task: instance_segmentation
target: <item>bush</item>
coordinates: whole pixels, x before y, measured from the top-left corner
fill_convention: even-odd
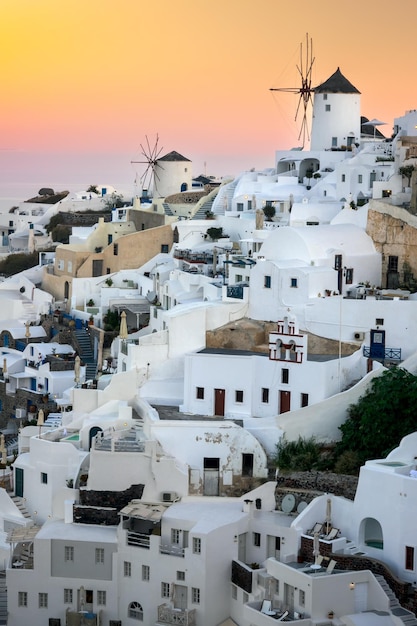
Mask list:
[[[37,252],[30,254],[18,253],[20,254],[13,254],[8,256],[0,262],[0,273],[8,277],[21,272],[37,265],[39,261]]]
[[[268,221],[272,221],[272,220],[276,213],[276,211],[275,207],[267,205],[268,206],[263,207],[263,212],[267,220]]]
[[[276,454],[274,460],[275,465],[282,471],[310,471],[318,466],[320,459],[320,449],[314,438],[305,439],[300,436],[297,441],[289,441],[281,440],[276,446]]]

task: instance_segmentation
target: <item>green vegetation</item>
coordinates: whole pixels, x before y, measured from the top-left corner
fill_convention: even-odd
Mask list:
[[[97,185],[91,185],[86,189],[87,193],[96,193],[94,194],[100,195],[99,192]]]
[[[267,206],[263,207],[263,212],[267,221],[272,221],[272,220],[276,213],[276,210],[274,206],[270,205],[265,205]]]
[[[399,367],[394,367],[372,380],[370,388],[366,394],[360,398],[356,404],[350,406],[348,412],[349,416],[345,423],[341,425],[342,438],[336,447],[336,455],[339,465],[348,462],[359,468],[365,461],[370,459],[385,458],[390,451],[399,445],[402,438],[416,430],[415,408],[417,401],[417,377]]]
[[[20,253],[16,254],[12,254],[0,261],[0,274],[1,274],[7,277],[11,276],[35,266],[38,265],[38,254],[39,253],[35,252],[30,254]]]
[[[207,233],[212,240],[215,241],[222,237],[223,235],[223,231],[222,227],[212,227],[207,229]]]
[[[103,319],[104,325],[104,330],[107,331],[114,331],[119,329],[120,325],[120,317],[117,311],[111,310],[109,308],[106,314]]]
[[[294,471],[310,471],[313,469],[317,469],[320,461],[320,449],[314,438],[305,439],[300,436],[297,441],[291,441],[281,440],[276,446],[276,454],[274,459],[274,463],[280,470],[285,472]]]
[[[413,171],[415,169],[413,165],[406,165],[408,166],[403,166],[399,168],[399,174],[404,177],[407,178],[408,183],[407,185],[409,188]]]

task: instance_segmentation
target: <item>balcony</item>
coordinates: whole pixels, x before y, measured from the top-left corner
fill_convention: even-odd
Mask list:
[[[163,554],[182,557],[183,559],[185,551],[183,547],[182,547],[177,544],[161,544],[159,548],[160,555],[161,554]]]
[[[148,549],[150,548],[150,536],[146,534],[132,531],[127,531],[127,544],[134,547],[138,547]]]
[[[86,611],[72,611],[69,609],[67,609],[65,617],[65,626],[98,626],[99,622],[99,616],[95,613],[90,612]]]
[[[195,609],[190,610],[184,609],[180,609],[174,608],[167,604],[162,605],[158,606],[158,619],[157,624],[168,624],[186,626],[196,626]]]
[[[366,358],[372,358],[376,360],[380,360],[401,361],[401,348],[383,348],[380,350],[374,351],[376,350],[371,350],[371,346],[363,346],[363,356]]]

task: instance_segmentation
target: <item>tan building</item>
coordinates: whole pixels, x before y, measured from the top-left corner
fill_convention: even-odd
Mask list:
[[[145,212],[136,212],[144,214],[142,220],[143,230],[137,231],[135,225],[140,216],[136,216],[135,221],[121,222],[106,222],[101,218],[97,227],[84,242],[76,244],[62,244],[56,248],[55,265],[46,267],[42,282],[42,288],[53,294],[56,300],[69,300],[71,296],[71,287],[72,279],[96,277],[116,272],[125,269],[136,269],[160,252],[169,252],[173,242],[173,232],[170,224],[146,228],[146,224],[150,222]],[[153,224],[156,220],[155,216],[151,214]],[[160,220],[164,222],[164,216],[160,215]]]

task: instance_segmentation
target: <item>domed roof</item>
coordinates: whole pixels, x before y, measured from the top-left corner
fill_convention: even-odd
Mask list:
[[[336,71],[324,82],[320,85],[314,88],[314,93],[360,93],[352,83],[345,78],[338,67]]]

